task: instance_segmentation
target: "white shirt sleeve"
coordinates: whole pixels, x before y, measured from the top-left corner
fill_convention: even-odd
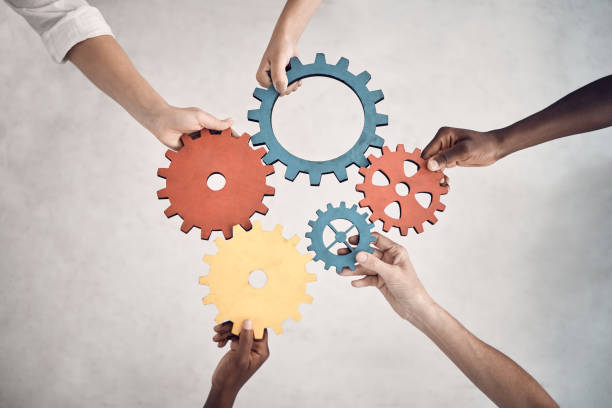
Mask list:
[[[113,35],[111,29],[98,9],[89,5],[85,0],[5,0],[16,12],[22,16],[41,37],[44,44],[54,61],[60,63],[65,62],[66,55],[71,48],[78,43],[87,39],[103,35]]]

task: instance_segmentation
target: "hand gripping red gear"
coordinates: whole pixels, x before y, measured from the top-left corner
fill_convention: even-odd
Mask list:
[[[359,172],[364,178],[364,183],[356,185],[356,190],[364,193],[364,198],[358,204],[362,207],[369,207],[372,212],[370,219],[371,223],[379,220],[383,220],[383,231],[388,232],[392,226],[399,228],[401,236],[407,235],[409,228],[414,228],[417,233],[423,232],[423,222],[428,221],[431,225],[437,222],[435,211],[444,211],[445,205],[440,202],[440,196],[448,193],[448,187],[440,186],[440,181],[444,175],[439,171],[434,172],[427,169],[426,161],[420,157],[421,151],[417,148],[411,153],[405,152],[404,145],[398,144],[395,153],[386,146],[382,147],[382,157],[369,156],[370,166],[360,168]],[[393,218],[385,213],[386,206],[396,201],[400,207],[400,218]],[[373,175],[379,170],[390,180],[388,185],[381,186],[372,184]],[[416,193],[428,193],[431,197],[431,201],[428,207],[424,208],[415,198]],[[417,172],[411,176],[405,175],[404,166],[404,161],[409,161],[415,164],[418,168]],[[401,183],[408,185],[409,191],[407,195],[403,196],[397,193],[396,186]]]
[[[263,196],[274,196],[274,188],[266,184],[266,177],[274,172],[273,165],[264,165],[261,159],[266,152],[264,148],[254,149],[248,144],[251,136],[245,133],[238,138],[233,137],[229,128],[218,134],[212,134],[208,129],[202,129],[199,136],[182,135],[181,140],[184,146],[177,152],[168,149],[166,156],[171,162],[169,168],[159,168],[157,174],[166,180],[166,187],[156,192],[159,199],[169,199],[170,205],[165,211],[167,218],[178,214],[184,221],[180,229],[187,234],[195,225],[201,229],[201,239],[208,239],[213,230],[221,230],[226,239],[232,238],[232,226],[240,224],[244,230],[252,229],[250,218],[255,212],[266,215],[268,208],[262,202]],[[221,174],[225,179],[225,185],[218,191],[212,190],[207,183],[208,178],[214,173]]]

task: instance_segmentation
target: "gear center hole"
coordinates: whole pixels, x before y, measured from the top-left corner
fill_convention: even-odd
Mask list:
[[[274,106],[271,123],[274,133],[279,142],[287,151],[300,158],[315,161],[321,161],[333,159],[347,152],[356,142],[363,131],[364,119],[364,112],[360,101],[353,91],[347,86],[341,82],[331,78],[316,76],[302,80],[302,86],[293,94],[278,98]]]
[[[214,191],[218,191],[224,188],[226,183],[226,179],[225,178],[221,173],[215,172],[208,176],[206,180],[206,184],[210,189]]]
[[[401,183],[397,183],[395,187],[395,190],[398,195],[403,197],[408,195],[410,191],[409,185],[403,182],[399,182]]]
[[[262,270],[254,270],[250,272],[248,280],[250,285],[254,288],[257,289],[261,288],[266,285],[267,281],[267,277],[266,273]]]
[[[352,253],[353,247],[347,240],[352,236],[358,234],[357,230],[350,221],[342,219],[335,219],[323,230],[323,242],[325,246],[332,254],[337,254],[338,249],[349,249]]]

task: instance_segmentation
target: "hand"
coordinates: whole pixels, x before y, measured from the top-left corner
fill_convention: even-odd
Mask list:
[[[487,166],[492,164],[498,160],[503,156],[501,148],[501,138],[496,132],[479,132],[467,129],[463,129],[446,127],[442,127],[438,131],[434,138],[425,148],[422,153],[422,158],[428,161],[427,165],[430,170],[435,171],[453,167],[456,165],[463,166]]]
[[[180,140],[181,135],[201,130],[203,128],[214,130],[224,130],[230,127],[234,121],[230,118],[222,120],[216,118],[210,114],[198,108],[193,107],[187,108],[180,108],[168,105],[165,105],[160,109],[152,111],[143,125],[156,136],[161,143],[172,149],[177,150],[181,148],[182,144]],[[232,131],[233,136],[239,136],[233,130]]]
[[[232,323],[228,322],[215,326],[214,330],[218,333],[213,337],[213,341],[217,342],[219,347],[223,347],[227,342],[231,341],[230,350],[222,357],[213,374],[211,391],[205,407],[231,407],[238,392],[247,381],[268,358],[269,354],[267,329],[264,333],[262,340],[254,340],[251,320],[245,320],[240,335],[236,336],[231,333]]]
[[[300,80],[288,86],[288,81],[285,69],[289,63],[290,58],[297,55],[296,43],[281,35],[274,34],[271,39],[263,56],[256,74],[256,78],[258,82],[262,87],[267,88],[274,84],[274,87],[281,96],[288,95],[302,85]]]
[[[358,265],[353,271],[348,268],[342,269],[341,276],[365,276],[351,282],[353,287],[360,288],[371,286],[377,287],[391,306],[402,318],[406,319],[414,324],[420,317],[421,312],[433,304],[433,300],[429,296],[418,277],[411,263],[406,249],[389,239],[377,233],[372,234],[377,239],[374,244],[375,248],[373,253],[361,252],[357,254]],[[358,236],[349,237],[349,244],[358,244]],[[338,250],[339,255],[348,253],[348,248]]]

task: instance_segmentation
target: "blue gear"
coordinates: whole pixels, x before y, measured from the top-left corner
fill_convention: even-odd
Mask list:
[[[357,212],[357,205],[353,205],[350,209],[346,207],[345,202],[341,202],[339,207],[334,207],[329,203],[325,212],[317,210],[317,219],[308,223],[312,230],[304,235],[311,240],[311,244],[307,250],[315,252],[314,261],[322,260],[325,264],[325,269],[330,269],[331,265],[335,267],[338,274],[345,267],[355,270],[356,254],[361,251],[373,253],[373,248],[370,247],[370,243],[376,241],[376,238],[372,236],[370,232],[374,225],[367,221],[367,214],[362,214]],[[333,220],[343,219],[352,223],[352,225],[347,231],[338,231],[331,223]],[[334,244],[339,242],[343,244],[352,251],[347,254],[341,255],[332,253],[330,249]],[[330,227],[335,234],[335,240],[330,244],[326,246],[323,241],[323,233],[326,227]],[[356,227],[359,238],[359,243],[355,246],[348,244],[348,233]]]
[[[287,151],[278,141],[274,134],[271,123],[272,110],[279,95],[272,85],[268,89],[258,88],[254,90],[253,96],[261,102],[260,109],[248,111],[248,120],[260,123],[260,132],[252,136],[251,140],[254,146],[265,144],[269,152],[262,159],[267,164],[272,164],[279,161],[286,165],[285,179],[293,181],[299,173],[309,173],[310,185],[319,186],[322,174],[334,173],[337,179],[341,182],[347,180],[346,168],[353,164],[363,168],[370,164],[364,155],[369,146],[381,148],[384,142],[383,138],[375,134],[376,126],[384,126],[388,124],[388,115],[377,113],[375,105],[384,98],[382,90],[370,91],[366,85],[371,77],[366,70],[356,76],[348,71],[349,61],[342,56],[336,65],[327,64],[323,53],[317,53],[314,64],[303,65],[297,57],[290,58],[290,69],[286,72],[289,84],[308,77],[317,76],[323,76],[335,79],[344,83],[353,90],[361,102],[364,112],[364,125],[361,135],[353,147],[345,153],[333,159],[324,161],[311,161],[300,158]]]

